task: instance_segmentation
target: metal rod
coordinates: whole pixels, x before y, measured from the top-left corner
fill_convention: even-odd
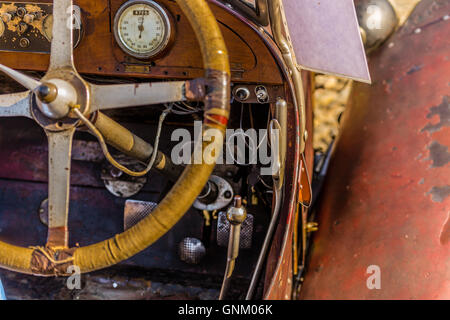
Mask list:
[[[238,256],[240,243],[241,225],[245,221],[247,217],[247,213],[245,208],[242,204],[242,200],[241,196],[237,195],[234,198],[234,205],[230,207],[227,211],[227,219],[230,223],[230,230],[228,246],[227,259],[227,263],[222,286],[220,291],[219,300],[224,300],[225,297],[228,290],[229,285],[234,269],[236,260]]]
[[[224,277],[222,286],[219,297],[219,300],[224,300],[225,297],[228,290],[229,285],[234,269],[236,260],[238,256],[240,240],[241,226],[240,224],[236,225],[231,224],[230,229],[230,233],[229,238],[227,260],[227,264]]]
[[[281,205],[281,188],[274,188],[275,196],[275,205],[274,210],[264,242],[258,258],[257,262],[246,297],[246,300],[251,300],[253,296],[259,280],[260,275],[266,256],[269,246],[270,245],[278,218]]]

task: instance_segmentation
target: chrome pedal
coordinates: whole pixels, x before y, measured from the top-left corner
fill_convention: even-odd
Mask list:
[[[124,229],[125,231],[132,227],[147,216],[156,208],[158,204],[153,202],[142,201],[136,200],[126,200],[125,204],[124,213]]]
[[[227,218],[226,212],[221,212],[218,214],[217,225],[217,233],[216,237],[218,246],[223,247],[228,247],[229,236],[230,230],[230,223]],[[252,245],[253,227],[254,222],[254,218],[252,214],[247,214],[246,220],[242,223],[241,227],[240,240],[240,249],[250,249]]]

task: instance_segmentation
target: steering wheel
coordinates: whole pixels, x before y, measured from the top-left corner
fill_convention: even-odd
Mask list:
[[[50,65],[46,75],[39,81],[0,64],[0,70],[27,88],[27,92],[0,96],[0,117],[20,116],[34,119],[44,130],[48,138],[49,166],[48,193],[48,235],[46,246],[24,248],[0,242],[0,267],[18,272],[42,276],[68,275],[69,266],[77,266],[82,273],[98,270],[118,263],[136,254],[151,245],[175,225],[190,207],[206,183],[214,167],[218,153],[207,161],[187,166],[172,189],[153,212],[133,227],[124,232],[104,241],[84,247],[68,248],[68,214],[72,141],[75,132],[82,123],[81,117],[87,118],[102,110],[185,100],[190,93],[204,91],[200,98],[205,102],[203,136],[208,140],[206,136],[209,129],[219,130],[223,136],[229,118],[230,74],[228,55],[223,38],[216,20],[205,0],[176,0],[193,28],[201,49],[205,70],[205,78],[191,81],[159,82],[118,85],[96,85],[85,82],[75,69],[73,58],[73,33],[67,22],[73,21],[73,0],[53,0],[53,39],[51,45]],[[203,148],[212,146],[218,151],[223,145],[223,140],[216,139],[209,142],[203,142]],[[193,84],[204,84],[196,90],[190,90]]]

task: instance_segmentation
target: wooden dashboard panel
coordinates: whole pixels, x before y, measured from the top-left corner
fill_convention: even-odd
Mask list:
[[[74,51],[76,69],[81,73],[111,76],[124,76],[150,78],[195,78],[203,75],[201,54],[195,36],[188,22],[174,0],[158,0],[157,2],[164,6],[174,18],[176,27],[175,41],[170,50],[162,57],[153,61],[139,61],[125,54],[116,43],[113,33],[113,22],[115,14],[120,6],[127,1],[121,0],[75,0],[74,2],[82,9],[84,35],[78,47]],[[278,67],[267,47],[255,32],[223,9],[211,3],[212,9],[220,24],[230,55],[230,60],[232,72],[232,82],[248,82],[278,84],[282,83],[282,77]],[[40,53],[10,52],[0,52],[0,63],[16,69],[27,70],[46,71],[49,61],[49,55]],[[52,3],[48,0],[30,0],[26,3]]]

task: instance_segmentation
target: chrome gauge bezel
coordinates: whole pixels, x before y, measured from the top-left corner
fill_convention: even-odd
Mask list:
[[[127,54],[138,59],[150,59],[155,57],[159,55],[167,49],[171,41],[173,34],[174,29],[172,25],[172,20],[169,14],[165,8],[156,2],[152,0],[129,0],[121,6],[115,15],[114,22],[114,34],[116,42],[123,51]],[[138,4],[142,4],[150,6],[154,8],[161,16],[164,23],[165,31],[164,29],[163,39],[164,39],[158,47],[149,52],[144,54],[135,52],[126,45],[124,40],[123,40],[119,31],[119,23],[121,18],[125,11],[131,6],[132,6]]]

